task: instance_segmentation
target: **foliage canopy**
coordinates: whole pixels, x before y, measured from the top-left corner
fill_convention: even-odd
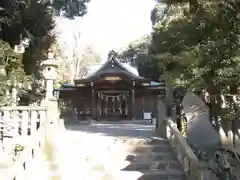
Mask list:
[[[22,79],[26,80],[28,79],[26,75],[30,75],[35,77],[40,78],[39,70],[41,61],[45,59],[46,52],[55,40],[55,36],[52,32],[55,25],[54,19],[54,15],[64,14],[65,17],[72,18],[76,16],[82,16],[86,14],[86,10],[87,8],[86,4],[90,0],[81,0],[83,1],[76,0],[39,0],[41,1],[33,0],[0,0],[0,44],[7,47],[8,50],[0,48],[1,60],[6,65],[5,67],[8,73],[10,80],[16,77],[23,77]],[[30,44],[23,55],[17,55],[13,50],[14,45],[19,45],[24,38],[30,39]]]
[[[240,58],[239,54],[240,38],[240,3],[236,1],[214,0],[166,0],[157,4],[152,12],[151,17],[153,24],[153,31],[151,37],[151,41],[146,49],[145,56],[149,59],[154,57],[151,63],[160,76],[163,71],[168,71],[172,74],[176,85],[182,85],[189,89],[207,94],[209,98],[205,99],[215,116],[222,114],[236,114],[238,103],[233,97],[237,96],[238,92],[238,87],[240,76]],[[137,60],[148,65],[149,60],[141,60],[139,57]],[[226,108],[222,108],[223,104],[227,104]]]

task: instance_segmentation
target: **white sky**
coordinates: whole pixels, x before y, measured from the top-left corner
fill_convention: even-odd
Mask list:
[[[72,32],[80,29],[81,33],[81,40],[80,40],[83,45],[92,44],[96,47],[99,52],[103,55],[107,54],[108,51],[112,49],[118,49],[124,47],[132,41],[139,38],[144,35],[151,33],[151,28],[150,13],[153,8],[155,4],[155,0],[91,0],[88,6],[88,13],[82,18],[78,18],[74,20],[64,20],[64,22],[61,26],[62,32],[61,38],[71,44],[71,36]]]

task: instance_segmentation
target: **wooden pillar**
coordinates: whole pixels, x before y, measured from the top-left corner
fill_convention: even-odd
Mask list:
[[[97,100],[96,98],[96,120],[99,121],[100,117],[99,119],[100,115],[100,111],[99,98],[100,97],[96,96]]]
[[[146,96],[147,98],[147,111],[150,112],[152,111],[151,104],[151,94],[149,89],[148,88]]]
[[[104,108],[105,110],[104,105],[104,100],[102,96],[101,98],[101,115],[104,115]]]
[[[122,110],[122,98],[120,98],[122,97],[118,98],[119,110],[119,111],[121,115],[123,111]]]
[[[101,96],[98,96],[99,103],[98,101],[99,107],[99,116],[103,115],[102,114],[103,107],[102,106],[102,100]]]
[[[106,116],[108,112],[108,99],[109,98],[105,97],[105,112],[104,110],[105,114]]]
[[[115,97],[113,95],[112,100],[113,113],[115,113],[116,109],[116,105],[115,102],[116,104]]]
[[[146,105],[145,92],[146,94],[145,89],[142,95],[142,102],[143,110],[143,114],[146,110]]]
[[[128,94],[127,94],[124,100],[125,105],[124,103],[125,110],[124,111],[125,114],[124,114],[127,119],[128,119],[128,112],[129,114],[128,109]]]
[[[95,99],[95,93],[94,86],[93,82],[91,82],[92,96],[92,118],[95,119],[96,118],[95,114],[96,116],[96,112]]]
[[[132,120],[135,120],[135,81],[133,81],[132,86],[132,109],[131,107],[132,111]]]
[[[141,93],[141,100],[140,98],[141,102],[141,110],[143,114],[144,111],[144,96],[142,95],[142,91]],[[142,119],[143,119],[143,118],[142,117]]]

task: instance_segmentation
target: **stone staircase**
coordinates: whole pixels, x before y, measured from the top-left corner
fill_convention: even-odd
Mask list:
[[[186,178],[181,166],[175,156],[167,140],[160,138],[148,138],[116,137],[93,135],[91,134],[82,136],[78,134],[78,135],[69,136],[69,139],[65,134],[64,138],[59,138],[58,151],[57,158],[61,180],[66,180],[70,178],[73,180],[81,178],[83,180],[121,180],[125,179],[130,180],[185,180]]]
[[[167,140],[159,138],[158,139],[132,140],[127,141],[123,144],[126,146],[125,153],[126,151],[126,156],[125,160],[131,163],[120,171],[122,172],[133,171],[141,172],[142,176],[137,180],[185,180],[186,178],[182,168],[175,155]]]

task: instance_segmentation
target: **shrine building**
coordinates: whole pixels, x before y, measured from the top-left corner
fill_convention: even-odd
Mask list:
[[[137,69],[128,64],[119,62],[117,59],[112,57],[108,59],[105,63],[91,71],[83,78],[76,78],[73,85],[69,84],[63,84],[61,88],[54,91],[59,91],[59,99],[65,100],[69,100],[78,113],[80,118],[84,116],[88,116],[95,120],[99,120],[103,119],[107,120],[116,119],[120,120],[143,119],[144,112],[152,112],[154,103],[157,96],[164,95],[165,86],[164,82],[155,82],[143,77],[139,76]]]

